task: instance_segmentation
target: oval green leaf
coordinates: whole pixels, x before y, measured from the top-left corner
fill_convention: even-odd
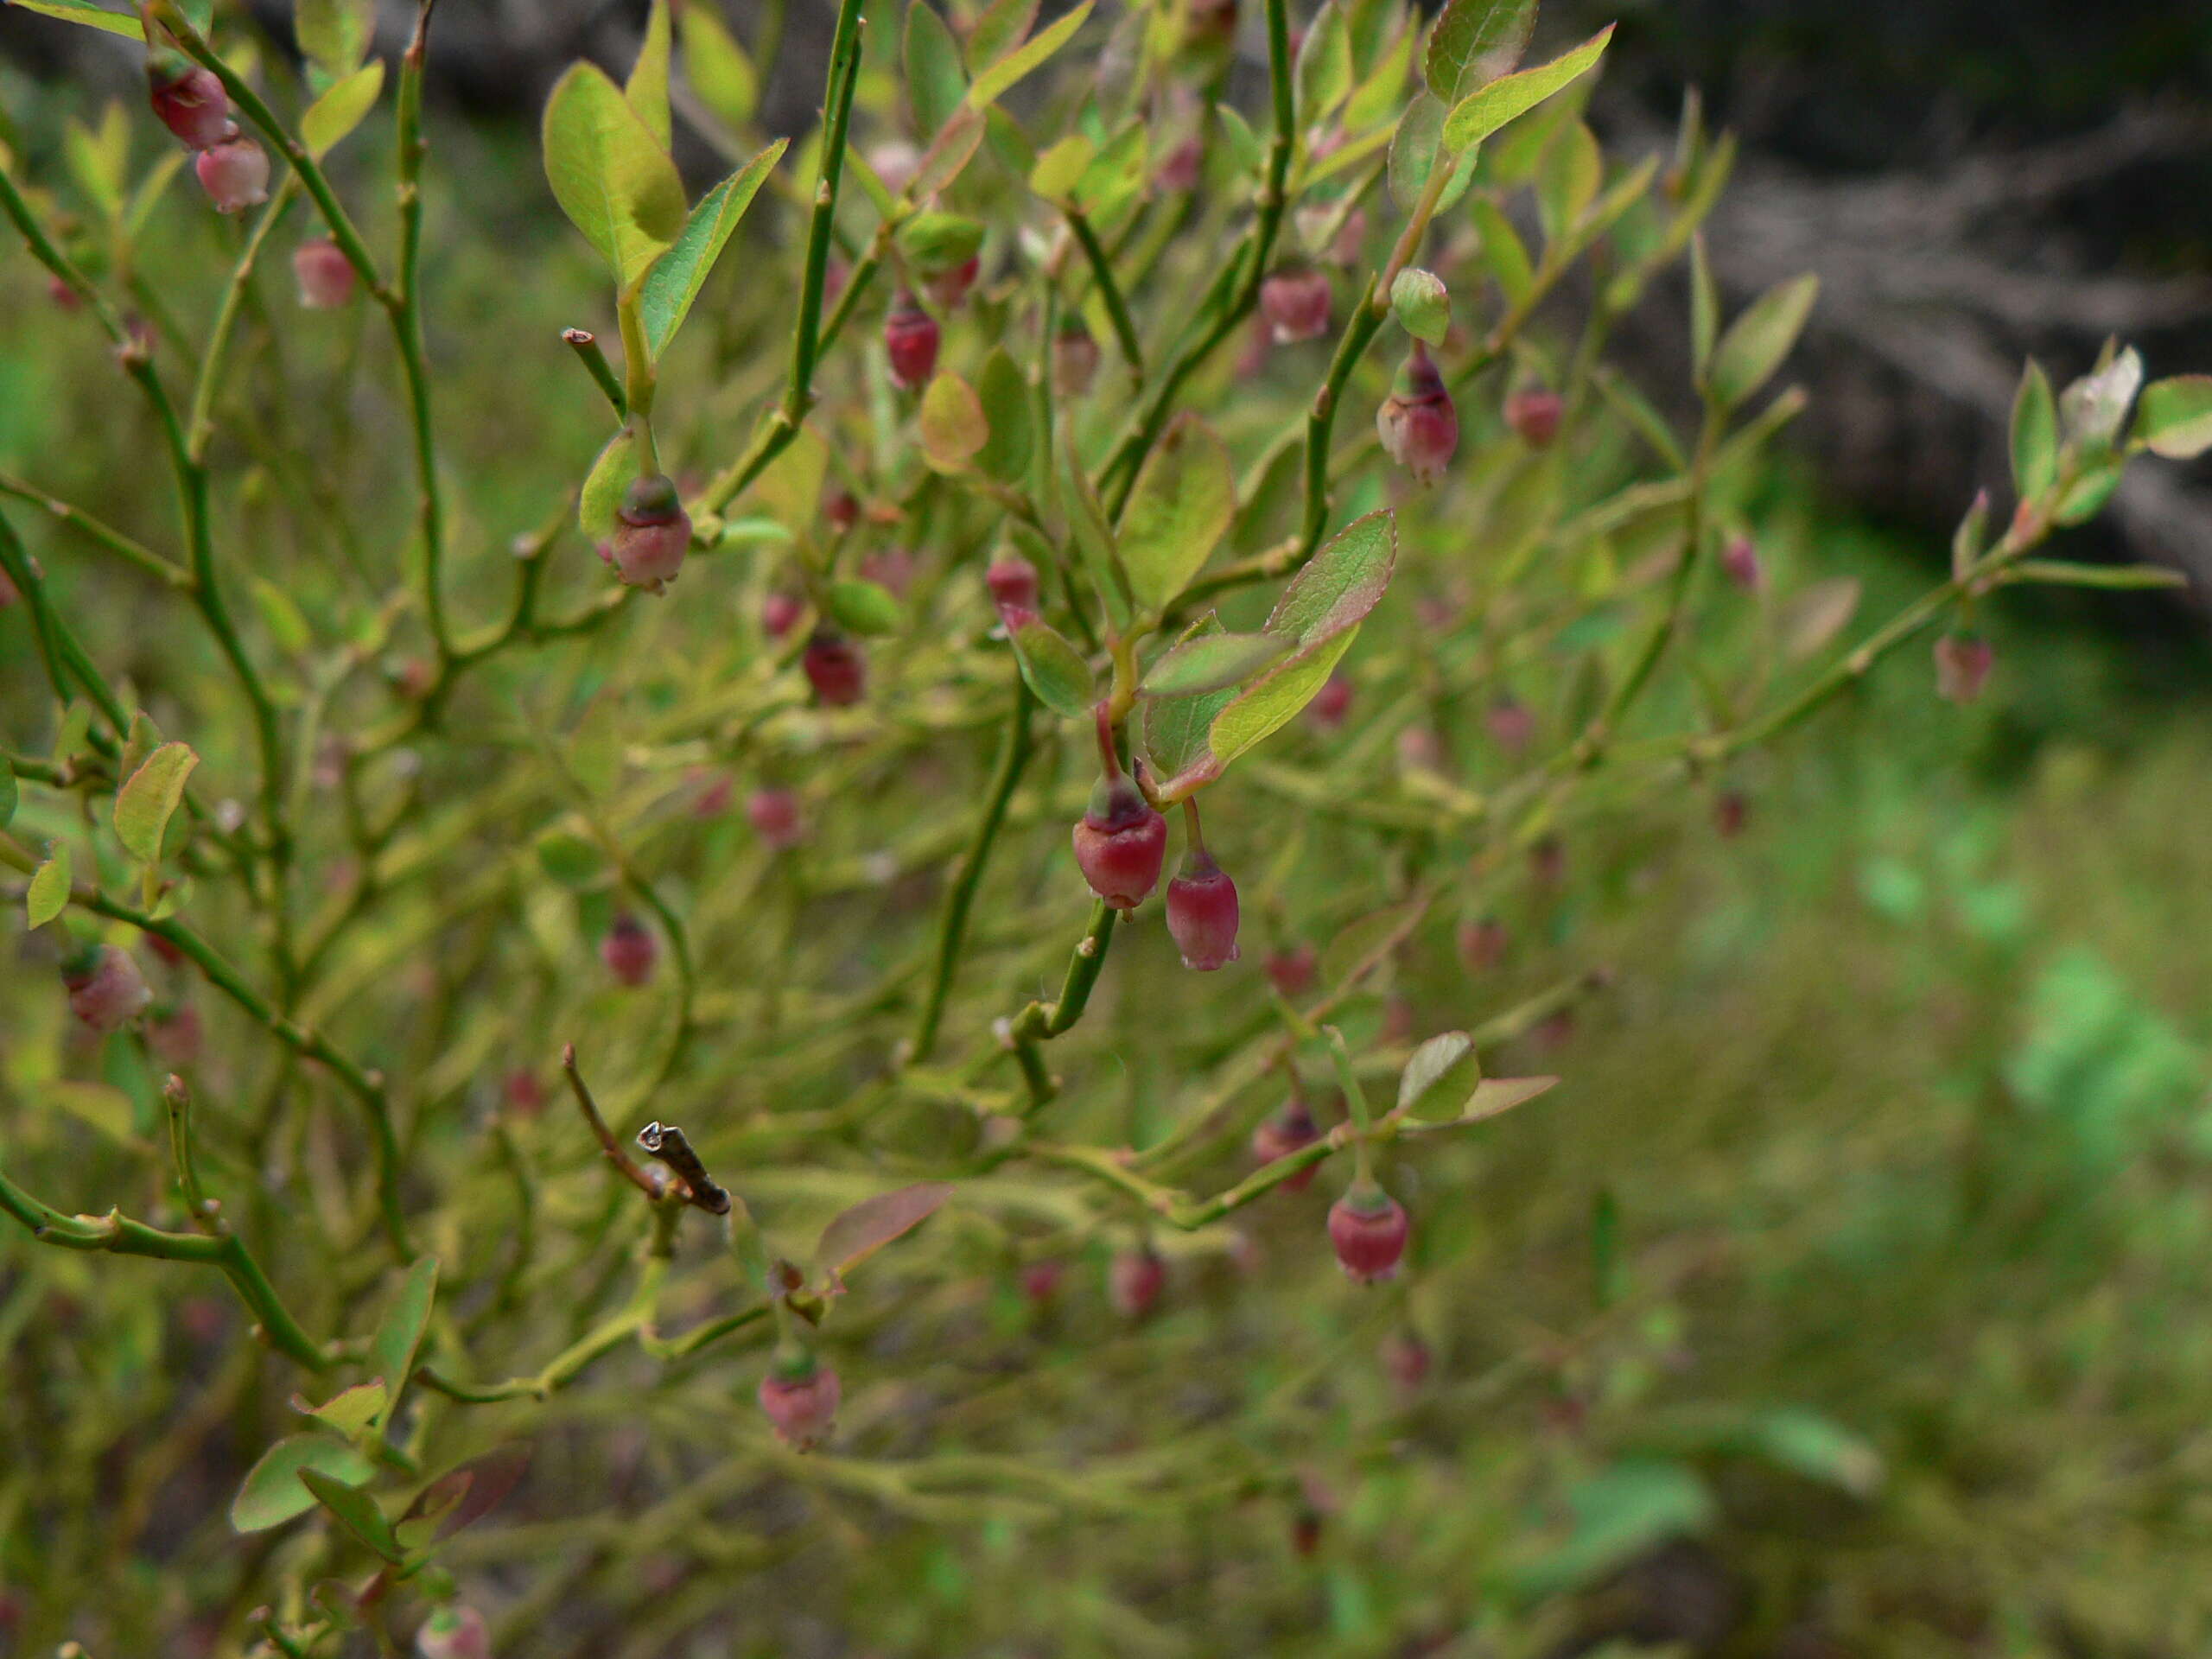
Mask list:
[[[71,883],[71,855],[67,842],[53,842],[47,858],[34,872],[26,893],[27,927],[33,931],[60,916],[68,902]]]
[[[1142,464],[1119,528],[1116,543],[1137,604],[1156,612],[1172,602],[1205,563],[1235,516],[1235,481],[1230,457],[1221,440],[1194,414],[1185,410],[1176,416]]]
[[[1236,686],[1289,652],[1296,643],[1285,636],[1265,633],[1212,632],[1177,644],[1154,663],[1142,681],[1141,694],[1150,698],[1190,696]]]
[[[1089,718],[1096,697],[1095,680],[1088,664],[1065,638],[1041,620],[1032,619],[1013,631],[1010,637],[1023,677],[1046,707],[1062,718],[1076,720]]]
[[[578,62],[562,77],[547,104],[543,126],[543,163],[549,182],[563,213],[608,263],[620,289],[626,292],[680,233],[687,214],[684,194],[675,164],[622,92],[597,66]]]
[[[920,435],[925,459],[933,469],[946,473],[962,471],[988,442],[989,427],[976,392],[957,375],[944,372],[934,378],[924,392],[919,415]]]
[[[1614,26],[1609,25],[1576,49],[1551,62],[1497,79],[1460,99],[1453,105],[1444,123],[1442,142],[1445,153],[1455,156],[1477,143],[1572,83],[1596,64],[1610,42]]]
[[[833,584],[828,597],[828,607],[835,621],[854,633],[880,636],[896,633],[905,623],[900,603],[888,589],[872,581],[849,578]]]
[[[312,157],[320,162],[360,124],[375,105],[381,92],[385,67],[381,60],[372,60],[331,85],[301,117],[300,138]]]
[[[1723,408],[1734,408],[1756,392],[1777,370],[1801,333],[1818,292],[1818,276],[1808,273],[1768,289],[1728,327],[1713,349],[1707,383],[1713,400]]]
[[[788,146],[788,140],[779,138],[709,191],[691,211],[671,247],[652,264],[640,289],[640,314],[649,352],[656,359],[663,353],[682,324],[728,239],[746,213],[761,186]]]
[[[154,864],[160,857],[164,830],[182,798],[186,782],[200,758],[183,742],[168,742],[156,749],[130,776],[118,792],[114,810],[114,828],[125,848],[143,863]]]
[[[262,1531],[283,1523],[312,1509],[316,1499],[299,1478],[302,1470],[315,1469],[344,1481],[368,1480],[375,1471],[368,1458],[346,1440],[326,1433],[309,1433],[289,1437],[271,1446],[247,1474],[231,1505],[230,1518],[234,1529],[241,1533]]]

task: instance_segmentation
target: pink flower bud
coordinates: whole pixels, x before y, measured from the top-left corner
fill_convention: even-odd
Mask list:
[[[625,493],[612,545],[612,562],[624,584],[658,594],[677,577],[690,545],[691,525],[673,482],[661,474],[645,474],[632,480]]]
[[[148,1007],[153,996],[133,958],[113,944],[84,947],[63,963],[61,972],[72,1013],[95,1033],[106,1034],[129,1023]]]
[[[1755,544],[1748,536],[1730,537],[1723,548],[1719,560],[1723,572],[1736,587],[1745,593],[1755,593],[1764,586],[1764,571]]]
[[[773,1370],[761,1380],[757,1398],[779,1439],[801,1452],[813,1449],[830,1435],[841,1400],[841,1382],[836,1370],[810,1356],[785,1369]]]
[[[1967,631],[1948,632],[1936,639],[1934,650],[1939,696],[1961,706],[1976,701],[1982,692],[1993,665],[1993,649],[1986,640]]]
[[[1422,484],[1433,481],[1456,452],[1459,434],[1456,410],[1424,343],[1416,340],[1401,369],[1391,394],[1379,408],[1376,417],[1378,436],[1384,451]]]
[[[1237,959],[1238,899],[1234,882],[1202,846],[1187,853],[1176,877],[1169,883],[1166,902],[1166,924],[1185,967],[1198,971],[1216,971]]]
[[[1263,1166],[1313,1144],[1320,1138],[1320,1131],[1304,1098],[1294,1095],[1276,1114],[1262,1122],[1254,1131],[1249,1148],[1255,1162]],[[1312,1184],[1321,1166],[1318,1160],[1281,1182],[1281,1190],[1292,1192],[1301,1192]]]
[[[1493,741],[1509,756],[1517,757],[1527,750],[1535,734],[1535,721],[1531,710],[1508,694],[1500,696],[1484,714],[1485,727]]]
[[[1319,338],[1327,334],[1331,318],[1332,291],[1328,277],[1322,271],[1309,269],[1281,270],[1268,277],[1262,285],[1259,303],[1274,344],[1284,345]]]
[[[1529,387],[1515,390],[1507,397],[1504,407],[1505,422],[1526,445],[1535,448],[1547,448],[1555,440],[1563,414],[1563,401],[1558,393],[1542,387]]]
[[[1403,1256],[1409,1234],[1409,1220],[1403,1208],[1371,1181],[1358,1182],[1332,1205],[1326,1218],[1328,1233],[1340,1266],[1355,1284],[1371,1284],[1394,1276]]]
[[[884,325],[883,336],[893,385],[903,390],[916,390],[928,383],[935,371],[941,336],[938,321],[920,307],[911,291],[900,289]]]
[[[227,214],[238,213],[267,200],[270,165],[266,153],[251,137],[233,137],[200,151],[194,162],[194,175],[218,212]]]
[[[803,655],[802,667],[817,701],[825,706],[845,707],[859,703],[866,692],[867,662],[859,646],[837,631],[825,626],[816,629]]]
[[[1008,607],[1035,613],[1039,600],[1039,574],[1033,563],[1019,555],[1007,553],[993,561],[985,570],[985,581],[994,603],[1003,613]]]
[[[950,312],[963,301],[980,275],[980,255],[972,255],[959,264],[926,276],[924,280],[925,289],[934,304],[941,310]]]
[[[1080,397],[1090,391],[1100,361],[1100,351],[1096,340],[1080,321],[1072,320],[1064,324],[1055,337],[1052,353],[1052,378],[1054,393],[1064,397]]]
[[[452,1605],[435,1609],[419,1629],[416,1644],[422,1659],[490,1659],[493,1646],[484,1617],[470,1605]]]
[[[1074,852],[1084,877],[1094,893],[1115,909],[1132,909],[1154,890],[1162,868],[1167,831],[1164,817],[1150,805],[1135,783],[1120,773],[1097,785],[1086,813],[1071,831]]]
[[[825,516],[832,530],[841,535],[849,532],[856,526],[861,518],[861,504],[850,492],[841,489],[831,493],[825,505]]]
[[[1063,1265],[1057,1261],[1043,1261],[1023,1267],[1020,1277],[1020,1291],[1025,1299],[1033,1305],[1041,1305],[1051,1300],[1057,1293],[1064,1274]]]
[[[541,1115],[546,1104],[544,1091],[536,1074],[526,1069],[518,1068],[509,1071],[502,1080],[501,1096],[505,1109],[516,1116],[525,1118],[534,1118]]]
[[[1155,188],[1162,192],[1174,194],[1185,193],[1195,189],[1199,182],[1204,152],[1198,138],[1194,135],[1180,143],[1164,157],[1153,177]]]
[[[312,309],[338,309],[346,306],[354,294],[355,270],[334,241],[322,238],[302,243],[293,253],[293,264],[301,306]]]
[[[200,1056],[204,1031],[197,1009],[189,1003],[178,1002],[158,1005],[150,1014],[144,1032],[148,1050],[162,1065],[174,1070],[192,1066]]]
[[[1462,962],[1470,975],[1480,975],[1496,969],[1503,963],[1510,946],[1510,933],[1503,922],[1491,916],[1463,922],[1458,932],[1457,943]]]
[[[762,601],[761,620],[764,631],[770,639],[779,639],[786,636],[797,623],[804,611],[804,602],[796,596],[784,592],[772,592]]]
[[[60,275],[50,275],[47,280],[47,292],[50,302],[65,313],[74,313],[81,308],[82,302],[76,290]]]
[[[156,116],[181,143],[194,150],[206,149],[220,143],[235,131],[230,116],[227,95],[219,78],[212,71],[193,63],[171,50],[149,54],[147,63],[150,103]]]
[[[1432,1363],[1431,1351],[1416,1332],[1401,1328],[1385,1338],[1377,1355],[1387,1376],[1402,1395],[1417,1395],[1428,1376]]]
[[[1164,1259],[1148,1246],[1117,1255],[1109,1265],[1108,1287],[1109,1301],[1117,1312],[1129,1319],[1140,1319],[1154,1306],[1166,1286],[1167,1268]]]
[[[649,982],[653,976],[660,950],[656,937],[632,914],[626,912],[619,914],[600,944],[602,963],[619,982],[626,987],[639,987]]]
[[[1338,729],[1348,717],[1354,698],[1352,685],[1341,673],[1333,673],[1307,704],[1305,713],[1310,722],[1318,728],[1325,732]]]
[[[752,791],[746,803],[746,815],[753,829],[771,849],[780,850],[797,845],[804,837],[804,828],[798,796],[787,789],[766,788]]]
[[[1295,945],[1277,950],[1267,957],[1263,969],[1276,990],[1286,999],[1295,999],[1313,985],[1318,973],[1318,952],[1310,943],[1302,942]]]

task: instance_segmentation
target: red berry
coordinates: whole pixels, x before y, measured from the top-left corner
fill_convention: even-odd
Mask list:
[[[1259,303],[1274,343],[1281,346],[1325,335],[1330,325],[1332,293],[1329,279],[1324,272],[1311,269],[1281,270],[1268,277],[1262,285]]]
[[[1455,408],[1424,343],[1417,340],[1401,369],[1392,392],[1376,412],[1377,435],[1386,453],[1422,484],[1433,481],[1452,458],[1457,448],[1459,431]]]
[[[624,584],[658,594],[677,577],[690,545],[691,525],[673,481],[660,474],[645,474],[631,481],[625,493],[612,546],[612,562]]]
[[[1052,379],[1054,393],[1065,397],[1082,397],[1090,390],[1100,360],[1100,351],[1096,340],[1080,321],[1065,322],[1055,338],[1052,353]]]
[[[1294,946],[1280,949],[1270,954],[1264,964],[1264,971],[1278,992],[1287,999],[1294,999],[1313,986],[1318,972],[1318,952],[1311,944],[1302,942]]]
[[[1392,1277],[1400,1265],[1409,1236],[1409,1220],[1404,1209],[1371,1181],[1358,1182],[1331,1207],[1327,1220],[1328,1233],[1341,1268],[1355,1283],[1370,1284]]]
[[[789,790],[770,788],[753,791],[746,802],[746,814],[753,830],[770,848],[780,850],[798,844],[804,838],[804,829],[798,797]]]
[[[1541,387],[1521,388],[1509,394],[1504,405],[1504,417],[1509,426],[1529,448],[1541,448],[1550,446],[1557,435],[1564,410],[1563,401],[1557,392]]]
[[[884,326],[883,338],[893,384],[902,390],[916,390],[928,382],[934,373],[941,338],[938,322],[921,308],[910,290],[900,289]]]
[[[802,1363],[787,1370],[772,1370],[762,1380],[756,1397],[780,1440],[801,1451],[811,1450],[831,1434],[841,1399],[841,1382],[835,1370],[807,1355]]]
[[[1348,715],[1353,701],[1353,689],[1349,680],[1338,673],[1333,673],[1306,705],[1306,715],[1313,724],[1325,731],[1332,731],[1342,726]]]
[[[803,655],[802,668],[818,702],[833,708],[857,704],[866,693],[867,662],[859,646],[838,632],[825,626],[816,630]]]
[[[600,945],[603,964],[620,984],[630,987],[643,986],[652,978],[660,950],[656,938],[634,915],[626,912],[617,917]]]
[[[134,960],[120,948],[111,944],[81,948],[62,964],[61,974],[73,1014],[94,1033],[103,1034],[117,1030],[139,1015],[153,1000],[151,993]]]
[[[1294,1096],[1277,1114],[1258,1125],[1251,1140],[1251,1151],[1255,1162],[1263,1166],[1311,1145],[1320,1138],[1320,1130],[1303,1097]],[[1318,1160],[1284,1179],[1280,1185],[1285,1192],[1299,1192],[1310,1185],[1321,1166]]]
[[[1723,547],[1719,562],[1723,571],[1739,589],[1747,593],[1756,592],[1764,586],[1764,571],[1755,544],[1749,537],[1739,535],[1730,538]]]
[[[1502,963],[1510,945],[1510,935],[1504,925],[1495,918],[1487,917],[1462,923],[1457,938],[1461,959],[1470,974],[1481,974],[1493,969]]]
[[[1938,696],[1961,706],[1978,700],[1993,666],[1993,650],[1987,641],[1971,632],[1960,631],[1947,633],[1937,639],[1934,647]]]
[[[1162,868],[1167,831],[1164,817],[1151,807],[1132,779],[1118,773],[1097,785],[1086,813],[1071,831],[1074,852],[1084,877],[1095,893],[1116,909],[1132,909],[1154,890]]]
[[[787,593],[775,592],[768,594],[763,601],[761,617],[763,630],[770,639],[780,639],[788,634],[804,613],[803,601]]]
[[[1167,1277],[1167,1265],[1156,1251],[1147,1246],[1116,1255],[1109,1268],[1109,1297],[1116,1311],[1130,1319],[1141,1318],[1151,1309],[1165,1289]]]
[[[1039,573],[1033,563],[1018,555],[1007,553],[991,562],[985,573],[985,581],[992,599],[1003,618],[1010,609],[1033,614],[1038,611],[1039,598]]]
[[[830,493],[825,506],[825,515],[832,531],[841,534],[850,531],[859,523],[861,514],[861,503],[849,491],[839,490]]]
[[[270,165],[266,153],[251,137],[232,137],[200,152],[194,162],[195,175],[218,212],[227,214],[238,213],[267,200]]]
[[[416,1637],[416,1648],[423,1659],[490,1659],[492,1645],[487,1626],[481,1614],[470,1605],[452,1605],[435,1608],[421,1626]]]
[[[1215,971],[1237,959],[1238,900],[1234,882],[1202,846],[1187,853],[1176,877],[1169,883],[1166,902],[1166,924],[1185,967],[1198,971]]]
[[[310,309],[338,309],[346,305],[353,295],[355,278],[353,267],[334,240],[321,238],[302,244],[293,253],[293,265],[301,305]]]
[[[980,255],[972,255],[960,264],[925,277],[925,288],[933,303],[941,310],[948,312],[958,307],[976,282],[980,273]]]
[[[150,102],[155,113],[181,143],[194,149],[206,149],[220,143],[236,130],[230,118],[228,98],[219,79],[210,70],[191,63],[175,52],[166,50],[149,54],[147,64]]]

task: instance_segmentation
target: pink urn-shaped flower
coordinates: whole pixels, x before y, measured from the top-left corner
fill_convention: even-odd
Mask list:
[[[1281,270],[1268,276],[1262,285],[1259,303],[1275,345],[1291,344],[1325,335],[1331,321],[1332,288],[1327,276],[1316,269],[1306,268]]]
[[[994,560],[986,569],[985,582],[995,607],[1009,630],[1039,613],[1039,586],[1037,569],[1029,560],[1010,552]]]
[[[1459,430],[1455,408],[1425,344],[1417,340],[1402,366],[1392,392],[1376,412],[1377,435],[1385,452],[1421,483],[1433,482],[1457,450]]]
[[[1239,898],[1234,883],[1201,843],[1187,852],[1176,877],[1169,883],[1166,902],[1166,924],[1185,967],[1198,971],[1215,971],[1238,959]]]
[[[1109,1267],[1109,1300],[1117,1313],[1129,1319],[1141,1318],[1153,1307],[1166,1287],[1167,1269],[1165,1260],[1148,1245],[1117,1255]]]
[[[1993,649],[1986,640],[1971,632],[1959,631],[1945,634],[1936,640],[1934,650],[1938,695],[1947,701],[1964,706],[1980,698],[1993,665]]]
[[[1319,953],[1310,943],[1303,942],[1272,951],[1263,964],[1264,970],[1277,992],[1287,999],[1294,999],[1313,987],[1318,974]]]
[[[1331,1207],[1327,1220],[1328,1234],[1343,1271],[1355,1283],[1373,1284],[1395,1275],[1405,1252],[1410,1229],[1406,1211],[1370,1179],[1361,1179]]]
[[[305,242],[295,250],[292,262],[301,305],[306,308],[328,310],[342,308],[350,302],[354,291],[356,272],[335,242],[327,238]]]
[[[1548,448],[1556,438],[1564,412],[1563,400],[1557,392],[1538,385],[1517,389],[1507,396],[1503,411],[1506,423],[1525,444],[1533,448]]]
[[[837,1372],[809,1352],[778,1358],[760,1385],[757,1399],[780,1440],[802,1452],[814,1449],[831,1434],[841,1399],[841,1383]]]
[[[779,851],[798,844],[804,837],[804,825],[798,797],[791,791],[779,788],[758,789],[747,797],[745,810],[748,822],[766,845]]]
[[[772,640],[786,637],[804,613],[804,602],[795,595],[783,592],[772,592],[762,601],[761,620],[764,632]]]
[[[620,506],[612,548],[612,562],[623,583],[659,594],[677,575],[690,543],[691,524],[673,481],[658,474],[641,475],[628,485]]]
[[[266,153],[251,137],[232,137],[200,152],[194,162],[194,175],[217,211],[228,215],[267,201],[270,164]]]
[[[866,693],[867,664],[860,647],[843,634],[826,626],[817,629],[810,638],[802,658],[802,668],[817,701],[827,707],[847,707],[859,703]]]
[[[1722,549],[1719,562],[1723,572],[1738,588],[1746,593],[1755,593],[1764,586],[1763,567],[1755,544],[1749,536],[1737,535],[1729,538]]]
[[[633,914],[625,912],[617,916],[599,947],[603,964],[620,983],[633,988],[649,982],[654,975],[660,950],[655,936]]]
[[[233,133],[227,95],[219,78],[212,71],[195,64],[171,49],[149,54],[147,63],[149,99],[155,114],[180,142],[197,151],[216,145]]]
[[[1275,1114],[1261,1123],[1253,1134],[1250,1148],[1255,1162],[1264,1166],[1314,1143],[1320,1138],[1320,1129],[1302,1096],[1295,1095]],[[1321,1166],[1318,1160],[1282,1180],[1281,1190],[1292,1192],[1301,1192],[1312,1184]]]
[[[941,337],[938,322],[919,304],[911,291],[900,289],[884,325],[883,338],[893,384],[902,390],[916,390],[927,383],[934,373]]]
[[[114,944],[88,944],[72,953],[60,968],[72,1013],[95,1033],[105,1034],[122,1027],[146,1009],[153,999],[151,992],[132,957]]]

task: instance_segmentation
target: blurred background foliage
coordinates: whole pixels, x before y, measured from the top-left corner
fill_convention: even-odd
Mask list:
[[[1567,1087],[1402,1173],[1422,1228],[1407,1291],[1351,1311],[1314,1237],[1327,1194],[1278,1197],[1255,1212],[1252,1262],[1198,1261],[1144,1340],[1122,1335],[1090,1264],[1041,1313],[988,1266],[931,1292],[940,1333],[905,1380],[944,1449],[1138,1448],[1173,1459],[1179,1427],[1296,1405],[1316,1431],[1307,1514],[1271,1501],[1191,1516],[1068,1493],[870,1521],[866,1551],[812,1548],[786,1565],[804,1574],[681,1644],[683,1587],[642,1585],[619,1623],[576,1632],[575,1653],[1110,1655],[1315,1654],[1909,1656],[2177,1659],[2212,1649],[2212,1371],[2203,1263],[2212,1257],[2211,680],[2200,613],[2013,598],[1985,616],[2000,668],[1979,706],[1936,704],[1922,653],[1887,664],[1815,731],[1726,782],[1751,802],[1743,833],[1719,835],[1710,794],[1573,847],[1573,880],[1509,918],[1526,942],[1485,1002],[1536,989],[1563,959],[1617,964],[1609,991],[1522,1041],[1499,1070],[1563,1071]],[[440,130],[428,260],[442,429],[464,545],[539,519],[598,445],[601,422],[546,341],[596,303],[597,276],[544,196],[529,130],[496,118]],[[1806,81],[1884,79],[1899,100],[1948,93],[2056,121],[2177,63],[2202,81],[2209,25],[2185,7],[2095,8],[2096,53],[2069,45],[2083,8],[2046,5],[2053,49],[1994,63],[1926,9],[1856,8],[1849,32],[1815,10],[1644,5],[1624,13],[1660,73],[1723,79],[1751,56]],[[24,1581],[10,1509],[28,1448],[82,1418],[64,1407],[88,1393],[122,1402],[226,1363],[194,1322],[229,1321],[162,1267],[42,1253],[0,1236],[0,1354],[10,1404],[0,1481],[0,1580],[22,1616],[59,1586]],[[38,275],[12,252],[0,270],[0,460],[150,535],[168,511],[154,467],[117,467],[117,402],[77,393],[113,372],[86,330],[55,326]],[[1920,589],[1930,546],[1792,462],[1736,485],[1782,584],[1853,575],[1878,616]],[[81,560],[51,558],[54,581],[101,660],[149,681],[217,673],[212,650]],[[186,1469],[150,1492],[126,1485],[121,1443],[43,1443],[92,1516],[127,1500],[153,1510],[146,1553],[114,1563],[114,1592],[160,1600],[172,1551],[207,1549],[159,1518],[221,1503]],[[291,499],[255,561],[311,613],[345,568],[290,527],[315,521],[315,476],[275,454],[225,458],[247,520],[257,493]],[[774,376],[777,318],[733,260],[684,349],[731,368],[702,426],[744,407]],[[54,1066],[63,1013],[46,967],[11,962],[7,1082],[21,1092]],[[48,1167],[119,1168],[131,1127],[56,1119],[10,1134]],[[1397,970],[1417,1032],[1465,1022],[1466,981],[1441,944]],[[282,330],[289,375],[310,385],[359,349],[359,313]],[[0,98],[27,135],[85,105],[75,92],[10,76]],[[1403,1322],[1433,1350],[1427,1381],[1402,1391],[1375,1355]],[[33,671],[21,616],[0,615],[0,694],[22,696]],[[384,414],[307,401],[300,417],[373,446]],[[788,1513],[730,1540],[734,1568],[773,1560]],[[212,304],[213,261],[178,258],[178,310]],[[177,199],[157,222],[176,241],[227,234]],[[870,1496],[830,1487],[807,1497],[835,1513]],[[1857,165],[1872,160],[1848,133],[1816,142]],[[527,1519],[475,1548],[527,1548]],[[597,572],[570,558],[561,579],[587,592]],[[2202,269],[2201,241],[2166,251]],[[703,582],[689,603],[734,605]]]

